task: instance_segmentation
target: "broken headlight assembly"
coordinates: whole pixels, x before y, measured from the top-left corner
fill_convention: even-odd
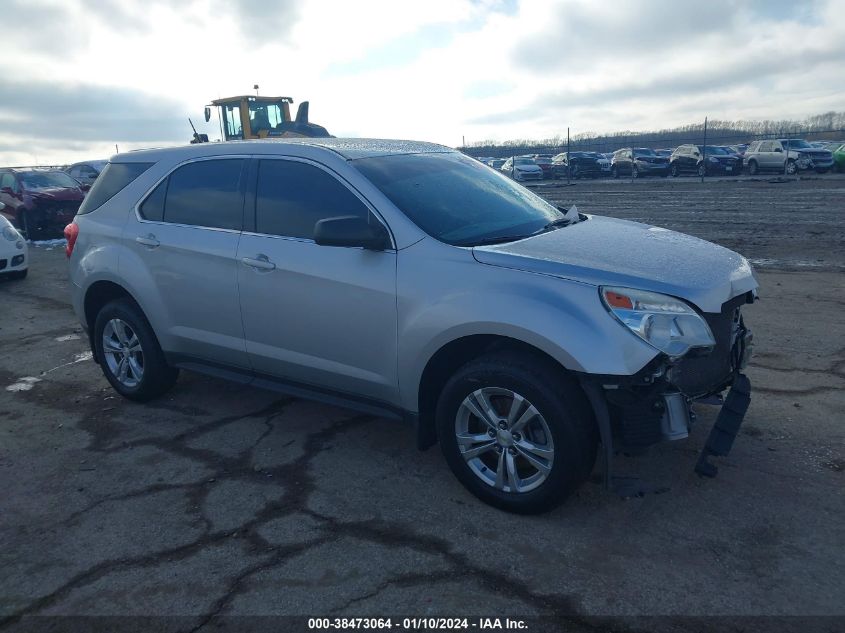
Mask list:
[[[696,348],[710,350],[715,344],[715,339],[707,323],[696,311],[683,301],[667,295],[647,291],[616,287],[600,287],[600,296],[606,308],[618,321],[643,340],[671,358],[677,358]]]

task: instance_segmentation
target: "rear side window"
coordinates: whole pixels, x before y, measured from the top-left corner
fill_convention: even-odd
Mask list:
[[[100,207],[151,167],[153,163],[108,163],[86,196],[78,211],[79,215],[90,213]]]
[[[284,160],[261,160],[259,167],[256,202],[256,232],[264,234],[313,239],[315,224],[320,220],[332,217],[351,215],[367,218],[369,214],[367,207],[343,184],[323,170],[304,163]]]
[[[141,216],[148,220],[207,227],[240,230],[242,225],[243,204],[242,175],[245,159],[218,159],[194,162],[178,168],[156,187],[139,208]]]

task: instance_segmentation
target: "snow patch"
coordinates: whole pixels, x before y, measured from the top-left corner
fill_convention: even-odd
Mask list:
[[[69,335],[60,336],[55,338],[55,341],[60,342],[64,342],[68,341],[79,340],[81,337],[77,334],[67,334]]]
[[[30,376],[18,378],[18,382],[12,384],[6,387],[6,391],[15,392],[19,392],[31,390],[36,383],[41,382],[41,379]]]

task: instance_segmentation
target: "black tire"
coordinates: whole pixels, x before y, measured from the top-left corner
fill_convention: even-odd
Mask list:
[[[639,173],[638,168],[634,165],[632,168],[631,175],[632,179],[636,179],[639,178]]]
[[[157,398],[172,388],[178,377],[179,371],[166,363],[163,353],[153,330],[146,318],[135,303],[127,299],[119,299],[106,304],[98,313],[95,320],[93,338],[96,357],[106,378],[115,390],[123,396],[131,400],[143,402]],[[106,361],[103,344],[103,333],[107,323],[114,319],[119,319],[127,324],[137,336],[143,354],[142,377],[136,386],[130,387],[124,385],[112,371]]]
[[[697,173],[699,177],[703,177],[707,175],[707,171],[706,166],[702,163],[700,164],[699,164],[697,169]]]
[[[680,173],[678,168],[677,163],[672,163],[670,166],[670,173],[672,177],[678,177]]]
[[[440,393],[436,412],[437,430],[440,445],[447,462],[457,478],[467,489],[484,502],[506,511],[523,514],[532,514],[547,511],[564,501],[590,474],[595,463],[598,439],[597,429],[588,401],[575,380],[551,361],[521,353],[503,352],[489,354],[469,362],[455,373]],[[511,492],[498,489],[476,474],[462,455],[456,434],[457,417],[465,398],[483,387],[507,389],[519,394],[531,403],[545,420],[555,447],[551,469],[541,483],[527,492]],[[504,449],[494,448],[487,453],[488,459],[497,460]],[[530,464],[522,460],[523,467]],[[512,459],[520,460],[518,455]]]
[[[576,180],[579,178],[579,171],[577,166],[572,166],[570,169],[570,178]]]
[[[619,175],[618,170],[616,166],[613,166],[611,170],[611,174],[612,178],[617,179],[619,178]]]
[[[759,168],[758,164],[755,160],[751,160],[748,164],[748,171],[749,175],[754,176],[758,174],[759,172]]]

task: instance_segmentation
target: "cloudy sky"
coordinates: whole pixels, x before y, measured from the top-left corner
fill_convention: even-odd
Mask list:
[[[546,138],[565,133],[652,129],[697,122],[704,118],[795,118],[845,108],[845,3],[841,0],[582,1],[578,0],[298,0],[0,0],[4,36],[0,37],[0,164],[53,164],[110,156],[118,143],[120,150],[185,143],[190,137],[187,116],[214,139],[220,128],[203,122],[203,106],[213,98],[248,93],[257,82],[261,93],[311,101],[310,117],[336,135],[422,139],[454,146],[489,139]]]

